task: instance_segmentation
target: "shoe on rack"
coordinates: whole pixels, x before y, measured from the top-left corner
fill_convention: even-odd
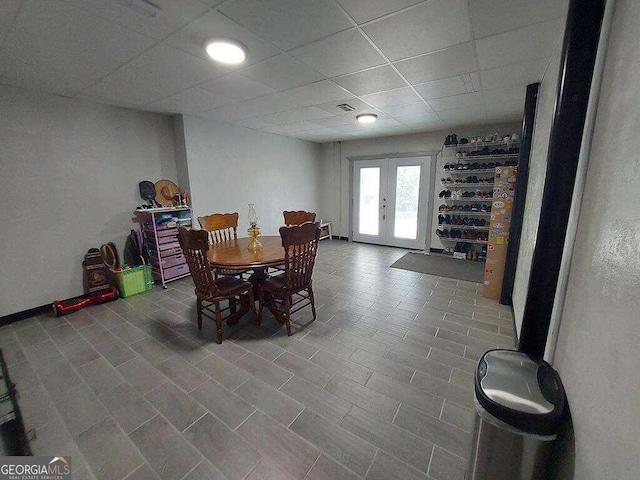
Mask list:
[[[462,137],[459,142],[459,144],[468,144],[469,142],[468,138]]]
[[[453,145],[457,145],[458,143],[457,136],[456,134],[452,134],[451,137],[451,144]]]
[[[445,137],[444,147],[445,146],[450,146],[451,144],[451,136],[449,135]]]
[[[445,198],[445,196],[446,190],[444,190],[439,193],[439,198]]]

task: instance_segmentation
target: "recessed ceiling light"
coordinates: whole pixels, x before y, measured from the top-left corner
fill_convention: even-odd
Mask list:
[[[204,45],[207,54],[214,60],[221,63],[230,64],[239,64],[245,61],[247,49],[242,43],[231,39],[221,38],[213,38],[206,41]]]
[[[364,124],[368,123],[372,123],[376,121],[378,117],[376,114],[373,114],[368,113],[364,114],[361,114],[357,116],[356,117],[357,121]]]

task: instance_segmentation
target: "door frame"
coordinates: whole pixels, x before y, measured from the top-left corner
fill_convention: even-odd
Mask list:
[[[358,160],[373,160],[394,159],[416,157],[430,157],[430,161],[425,168],[425,172],[428,176],[424,187],[428,187],[428,192],[432,193],[435,186],[436,156],[439,150],[433,150],[431,151],[420,151],[401,153],[384,153],[372,155],[350,156],[345,157],[349,163],[349,185],[348,218],[348,241],[353,243],[354,220],[353,216],[354,188],[354,162]],[[426,233],[424,251],[428,252],[430,247],[431,237],[430,233],[432,228],[432,215],[429,213],[433,211],[434,200],[432,194],[428,194],[426,200],[427,216],[425,224]],[[394,248],[402,248],[400,247],[391,247]]]

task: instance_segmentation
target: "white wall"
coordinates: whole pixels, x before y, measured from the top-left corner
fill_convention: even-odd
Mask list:
[[[533,253],[536,241],[545,179],[550,136],[553,118],[560,63],[561,47],[560,42],[556,47],[539,88],[530,158],[527,191],[521,236],[512,298],[516,331],[519,338],[529,282]]]
[[[640,459],[640,395],[640,321],[640,217],[638,211],[638,188],[640,184],[640,164],[636,139],[640,126],[640,95],[636,92],[640,72],[640,43],[636,40],[640,20],[640,4],[635,0],[616,0],[587,171],[586,182],[556,351],[554,365],[561,374],[571,408],[575,440],[575,458],[564,459],[569,463],[574,463],[575,472],[563,475],[562,479],[597,480],[603,479],[634,480],[638,478]]]
[[[83,290],[81,261],[88,249],[113,240],[122,249],[127,234],[135,225],[132,221],[134,209],[143,202],[139,196],[138,182],[142,180],[176,179],[176,173],[171,125],[168,117],[90,103],[0,85],[0,190],[4,205],[0,212],[0,266],[0,316],[14,313],[82,294]]]
[[[190,192],[195,216],[226,212],[239,212],[239,236],[246,236],[248,203],[255,203],[262,235],[278,235],[278,228],[283,225],[282,211],[287,210],[305,210],[319,213],[320,205],[319,182],[320,176],[319,145],[314,143],[248,129],[219,122],[184,116],[183,119]]]
[[[447,135],[456,133],[459,139],[463,137],[471,138],[472,136],[521,131],[521,124],[511,124],[493,125],[459,128],[453,130],[415,134],[338,142],[323,144],[321,148],[323,171],[321,179],[321,190],[322,194],[320,211],[324,217],[333,220],[333,234],[349,237],[350,192],[350,163],[347,157],[390,154],[402,154],[418,152],[430,153],[436,163],[436,154],[441,150]],[[436,182],[428,188],[434,198],[435,210],[442,203],[438,198],[438,193],[445,188],[439,183],[443,175],[443,162],[439,160],[433,177]],[[443,248],[442,244],[435,235],[435,228],[432,228],[427,237],[432,237],[432,248]]]

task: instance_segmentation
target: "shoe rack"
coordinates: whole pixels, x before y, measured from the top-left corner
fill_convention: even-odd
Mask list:
[[[443,253],[463,260],[486,261],[496,171],[496,167],[517,166],[519,156],[520,140],[518,134],[501,135],[496,133],[481,137],[463,138],[459,140],[455,134],[447,136],[441,152],[443,165],[440,174],[441,191],[438,196],[440,200],[435,233],[445,247]]]

